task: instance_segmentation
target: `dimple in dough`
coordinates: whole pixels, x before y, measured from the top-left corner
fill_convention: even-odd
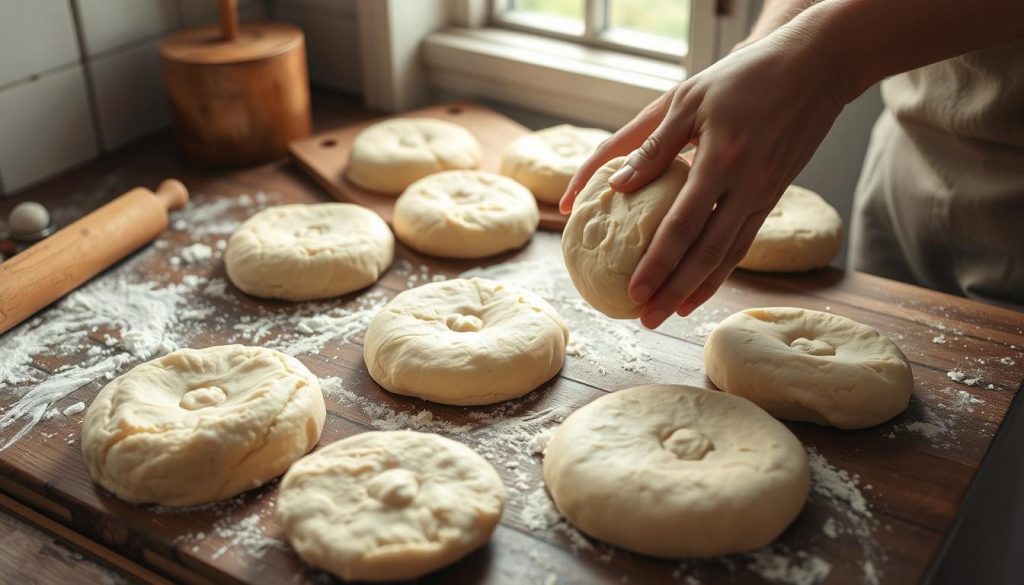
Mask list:
[[[461,405],[490,404],[519,397],[533,390],[557,374],[563,363],[569,335],[565,322],[547,302],[531,292],[484,279],[472,278],[430,283],[400,293],[373,318],[365,334],[364,357],[370,376],[388,391],[446,404]]]
[[[835,258],[842,244],[842,220],[837,211],[815,192],[792,184],[783,194],[762,225],[738,267],[761,272],[800,272],[812,270],[826,266]]]
[[[562,237],[563,256],[572,281],[582,297],[596,309],[614,319],[638,318],[641,306],[628,296],[628,284],[637,265],[649,246],[659,225],[675,200],[689,173],[689,165],[676,158],[664,173],[646,186],[632,193],[618,193],[610,187],[607,179],[625,163],[625,157],[619,157],[608,162],[597,171],[578,195]]]
[[[581,165],[610,133],[602,129],[584,128],[564,124],[527,134],[514,141],[504,153],[501,166],[501,173],[514,179],[528,188],[538,200],[545,203],[556,204],[567,189],[569,183]]]
[[[230,345],[196,349],[183,349],[142,364],[104,386],[88,409],[82,427],[82,451],[93,480],[123,500],[136,503],[154,503],[170,506],[190,506],[222,500],[259,486],[286,471],[288,467],[318,442],[327,413],[318,380],[303,364],[291,356],[265,348]]]
[[[361,206],[343,203],[295,204],[271,207],[256,214],[243,223],[230,238],[225,253],[225,268],[232,283],[244,292],[259,297],[299,301],[333,297],[366,287],[375,282],[392,263],[394,250],[394,238],[389,227],[379,215]]]
[[[418,251],[437,256],[453,258],[481,258],[518,248],[526,244],[537,229],[539,214],[537,204],[529,190],[512,179],[484,171],[447,171],[428,176],[410,185],[396,201],[394,212],[394,228],[399,239]]]
[[[471,448],[439,435],[410,431],[365,432],[331,444],[297,462],[282,479],[276,511],[293,549],[306,561],[344,580],[375,581],[411,580],[453,563],[485,543],[501,518],[506,492],[495,469]]]
[[[346,172],[347,179],[363,188],[384,194],[397,195],[414,182],[433,173],[448,170],[478,168],[482,158],[481,146],[471,132],[457,124],[436,118],[394,118],[373,124],[360,132],[354,139]]]
[[[806,453],[798,439],[782,424],[745,399],[712,390],[676,385],[639,386],[605,395],[574,412],[554,432],[545,452],[543,478],[559,511],[585,534],[635,552],[667,558],[714,556],[754,550],[772,543],[801,511],[809,491],[809,471]]]
[[[875,329],[839,315],[798,308],[757,308],[738,312],[721,321],[708,337],[704,350],[704,363],[708,378],[723,391],[750,399],[776,417],[852,429],[877,425],[897,415],[908,406],[914,383],[910,362],[895,343]]]

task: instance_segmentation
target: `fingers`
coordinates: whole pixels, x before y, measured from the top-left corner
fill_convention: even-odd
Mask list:
[[[680,307],[684,299],[688,299],[697,292],[698,287],[713,275],[719,276],[716,272],[722,264],[736,265],[742,258],[742,252],[746,250],[735,245],[741,230],[745,226],[748,212],[740,202],[729,205],[728,197],[721,201],[698,238],[688,250],[672,274],[643,307],[641,311],[641,322],[648,328],[655,328]],[[728,272],[720,276],[723,281]]]
[[[640,146],[645,138],[651,134],[664,117],[669,108],[675,90],[667,92],[644,108],[637,116],[601,144],[580,167],[569,184],[559,203],[560,213],[569,214],[576,197],[595,172],[608,161],[620,156],[625,156]]]
[[[629,294],[634,302],[645,303],[665,282],[692,245],[699,237],[712,213],[715,203],[725,190],[722,174],[707,161],[712,157],[707,153],[711,148],[709,144],[706,149],[698,149],[693,167],[686,182],[659,226],[647,249],[638,264],[630,281]]]
[[[745,255],[762,224],[770,211],[770,209],[751,215],[744,223],[737,235],[732,247],[726,255],[724,260],[692,294],[680,304],[676,312],[681,317],[687,316],[712,297],[725,281]]]
[[[667,113],[656,128],[650,133],[639,147],[632,152],[624,165],[610,177],[609,182],[614,189],[623,192],[632,192],[644,186],[662,174],[672,161],[690,141],[694,133],[694,122],[696,114],[695,101],[684,93],[677,93]]]

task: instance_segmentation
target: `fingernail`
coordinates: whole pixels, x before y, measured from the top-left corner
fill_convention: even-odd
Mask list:
[[[651,295],[651,290],[649,286],[642,284],[635,286],[632,290],[632,297],[634,302],[641,303],[645,303]]]
[[[682,304],[678,310],[678,314],[682,317],[687,317],[695,310],[696,306],[692,304]]]
[[[658,310],[646,313],[644,321],[645,321],[644,325],[650,329],[655,329],[665,320],[667,316],[665,312]]]
[[[609,179],[609,183],[622,184],[628,182],[635,174],[635,168],[630,164],[628,163],[619,168]]]

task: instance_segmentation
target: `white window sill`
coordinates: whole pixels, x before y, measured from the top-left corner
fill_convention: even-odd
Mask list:
[[[430,34],[424,39],[421,49],[429,83],[443,90],[464,95],[486,98],[559,117],[579,123],[613,129],[630,120],[639,110],[683,79],[686,72],[681,65],[547,38],[532,34],[491,28],[472,29],[448,28]]]

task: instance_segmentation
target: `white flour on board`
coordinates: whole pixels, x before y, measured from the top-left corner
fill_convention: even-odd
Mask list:
[[[861,550],[863,574],[861,582],[871,585],[877,585],[881,572],[875,568],[874,561],[885,560],[886,555],[874,535],[878,524],[861,489],[859,477],[832,465],[813,447],[807,446],[808,458],[811,471],[811,499],[823,500],[832,511],[821,530],[831,538],[849,535]]]
[[[149,359],[177,348],[182,341],[181,335],[175,330],[178,326],[206,316],[211,309],[185,303],[187,286],[171,285],[161,288],[151,283],[138,283],[111,275],[96,280],[71,294],[44,315],[18,327],[0,339],[0,383],[5,384],[4,397],[18,397],[0,414],[0,437],[8,435],[16,425],[21,425],[0,447],[5,449],[22,437],[41,421],[45,412],[75,390],[98,380],[110,379],[122,370],[122,366],[133,359]],[[34,366],[35,357],[58,356],[84,354],[79,364],[48,374]],[[107,347],[99,346],[91,336],[101,328],[118,333],[116,338],[107,333]]]
[[[282,309],[261,307],[238,318],[232,327],[236,333],[228,336],[231,342],[262,345],[294,356],[319,353],[329,343],[343,343],[364,332],[372,318],[388,300],[387,295],[378,289],[360,296],[347,306],[342,306],[336,301],[305,303],[290,305]],[[231,298],[225,291],[226,283],[219,279],[210,282],[202,293],[212,297]]]
[[[568,352],[570,356],[586,360],[596,366],[613,368],[633,372],[644,372],[652,356],[641,346],[638,337],[641,327],[633,321],[622,321],[612,320],[594,309],[577,294],[563,262],[559,258],[505,263],[467,271],[459,275],[466,278],[480,277],[516,285],[531,291],[549,302],[567,323],[570,331],[570,345]]]
[[[214,523],[211,534],[226,541],[210,557],[215,560],[221,557],[229,550],[240,551],[254,558],[261,558],[267,549],[271,548],[286,549],[285,541],[265,535],[261,516],[256,512],[236,521],[224,518]]]

